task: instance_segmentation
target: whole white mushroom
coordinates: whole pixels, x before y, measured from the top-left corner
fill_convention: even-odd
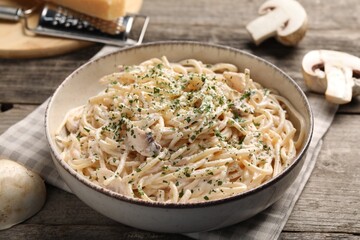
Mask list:
[[[5,159],[0,159],[0,230],[7,229],[29,218],[39,211],[45,203],[46,195],[46,188],[43,179],[37,174],[29,170],[20,164],[14,161]]]

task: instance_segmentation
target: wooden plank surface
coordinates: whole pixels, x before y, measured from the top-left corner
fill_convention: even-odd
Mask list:
[[[144,42],[163,40],[195,40],[222,44],[245,50],[264,58],[280,67],[298,82],[305,91],[300,68],[301,60],[306,51],[323,48],[344,51],[360,56],[360,5],[357,0],[340,0],[336,1],[306,0],[300,1],[307,10],[309,17],[309,29],[305,38],[296,48],[284,47],[272,39],[257,47],[250,42],[244,27],[248,22],[256,17],[257,7],[264,1],[260,0],[247,1],[243,0],[185,0],[181,1],[171,0],[144,0],[143,13],[152,17]],[[281,239],[359,239],[360,233],[360,177],[358,167],[360,156],[359,146],[360,134],[360,98],[356,96],[350,104],[341,106],[330,129],[324,138],[323,146],[315,168],[281,235]],[[103,216],[89,208],[74,196],[51,186],[47,186],[48,194],[46,205],[39,213],[27,221],[8,230],[0,232],[0,239],[161,239],[188,239],[181,235],[161,234],[142,231],[121,225]],[[0,59],[0,103],[4,111],[0,113],[0,133],[24,117],[50,96],[65,77],[101,49],[100,44],[65,55],[40,59],[16,60]]]
[[[354,130],[354,126],[359,126],[360,115],[346,115],[340,114],[335,117],[333,124],[324,138],[323,145],[314,170],[302,194],[295,207],[293,212],[284,229],[286,231],[299,232],[323,232],[360,234],[360,196],[359,192],[360,186],[360,176],[357,168],[360,157],[360,153],[358,145],[359,139],[359,131]]]

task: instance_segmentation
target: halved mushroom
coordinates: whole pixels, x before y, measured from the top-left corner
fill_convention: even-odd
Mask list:
[[[304,57],[302,63],[302,70],[305,83],[310,90],[320,93],[325,93],[326,99],[331,102],[338,104],[344,104],[350,102],[353,95],[357,95],[360,94],[360,79],[354,77],[359,77],[360,69],[360,58],[343,52],[327,50],[314,50],[307,53]]]
[[[131,126],[130,130],[127,132],[127,136],[129,147],[144,156],[151,157],[149,156],[154,156],[158,155],[161,149],[161,147],[155,140],[152,136],[152,132],[146,132],[138,127],[136,126]]]
[[[39,211],[45,203],[46,195],[46,188],[44,182],[40,176],[35,173],[30,171],[23,166],[13,161],[4,159],[0,159],[0,230],[9,228],[29,218]]]
[[[305,35],[307,28],[307,15],[305,10],[300,3],[294,0],[267,0],[259,9],[259,14],[262,15],[248,24],[246,28],[256,45],[258,45],[268,38],[275,36],[278,41],[284,45],[293,46],[297,44]]]

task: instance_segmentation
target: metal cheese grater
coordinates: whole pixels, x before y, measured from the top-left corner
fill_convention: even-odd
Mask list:
[[[38,34],[59,37],[98,42],[116,46],[135,45],[141,43],[145,34],[149,21],[149,17],[137,14],[129,14],[112,21],[108,21],[93,17],[59,6],[46,3],[42,8],[37,26],[31,27],[28,19],[30,15],[35,14],[35,8],[23,11],[24,10],[8,7],[0,6],[0,19],[18,21],[23,18],[24,20],[24,28],[28,31]],[[134,24],[139,22],[141,24]]]

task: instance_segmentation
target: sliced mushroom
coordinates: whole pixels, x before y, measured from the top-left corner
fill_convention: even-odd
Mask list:
[[[46,190],[44,182],[39,175],[30,171],[23,166],[13,161],[4,159],[0,159],[0,230],[7,229],[29,218],[39,211],[45,203],[46,195]]]
[[[231,88],[236,90],[241,93],[242,92],[243,92],[246,86],[245,75],[244,73],[228,72],[224,72],[224,75],[226,80],[226,84]]]
[[[136,151],[142,155],[147,157],[154,156],[158,155],[161,149],[161,147],[154,139],[151,132],[146,132],[138,127],[136,126],[132,126],[127,133],[127,137],[128,143],[130,148]]]
[[[278,41],[284,45],[293,46],[297,44],[305,35],[307,28],[307,15],[305,9],[296,0],[267,0],[259,9],[259,13],[261,16],[249,23],[246,28],[256,45],[258,45],[268,38],[275,36]]]
[[[360,79],[355,78],[360,72],[360,58],[354,56],[343,52],[327,50],[315,50],[307,53],[304,57],[302,63],[302,70],[305,83],[310,90],[320,93],[325,93],[326,99],[331,102],[338,104],[344,104],[350,102],[353,95],[360,94],[360,85],[359,83]]]

